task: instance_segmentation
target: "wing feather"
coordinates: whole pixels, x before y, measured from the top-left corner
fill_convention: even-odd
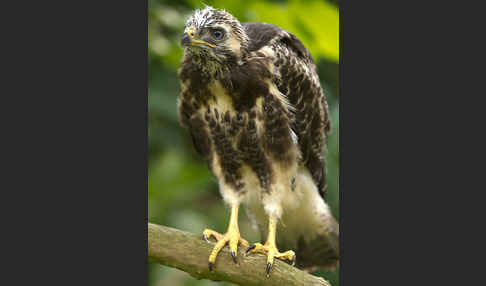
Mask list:
[[[324,155],[327,143],[327,135],[330,130],[330,123],[327,103],[323,93],[312,56],[302,43],[297,37],[281,28],[274,25],[262,23],[243,23],[243,27],[250,39],[249,52],[257,52],[264,49],[271,48],[274,54],[273,65],[277,75],[275,81],[280,92],[287,98],[291,108],[292,129],[295,134],[302,157],[301,163],[308,168],[321,194],[324,195],[326,187],[325,168],[325,160]]]

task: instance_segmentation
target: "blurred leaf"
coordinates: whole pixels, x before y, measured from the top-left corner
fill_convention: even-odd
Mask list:
[[[281,27],[296,35],[304,44],[309,50],[315,59],[323,56],[330,60],[337,62],[339,61],[339,12],[336,7],[326,2],[320,1],[291,1],[287,4],[277,3],[270,3],[262,1],[253,3],[250,7],[255,10],[258,15],[258,21],[270,23]]]

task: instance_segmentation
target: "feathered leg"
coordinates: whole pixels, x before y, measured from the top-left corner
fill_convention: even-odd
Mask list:
[[[233,205],[231,209],[231,214],[230,221],[227,232],[224,235],[217,232],[209,229],[205,229],[203,233],[203,238],[209,243],[208,239],[213,235],[218,241],[212,251],[209,257],[209,266],[210,272],[215,262],[216,258],[218,254],[224,246],[228,243],[231,250],[231,254],[235,263],[237,263],[236,259],[237,253],[237,247],[239,243],[245,247],[249,246],[248,242],[240,236],[238,224],[238,215],[239,205]]]
[[[263,253],[267,255],[267,267],[266,269],[267,277],[269,276],[270,270],[274,262],[274,258],[277,258],[291,261],[293,266],[295,263],[296,256],[293,250],[286,251],[282,253],[277,249],[276,244],[276,229],[278,220],[275,215],[270,215],[269,220],[269,228],[267,240],[265,244],[256,243],[249,247],[246,251],[246,253],[252,253],[256,252]]]

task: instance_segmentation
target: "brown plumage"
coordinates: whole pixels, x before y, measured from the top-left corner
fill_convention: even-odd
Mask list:
[[[338,227],[322,197],[326,187],[324,154],[330,125],[327,103],[322,91],[314,62],[309,52],[294,35],[274,25],[259,23],[241,23],[227,12],[208,7],[197,11],[189,18],[181,44],[186,49],[179,72],[181,87],[179,99],[179,115],[182,125],[188,129],[192,137],[195,148],[205,160],[212,172],[218,179],[223,198],[231,206],[237,209],[241,202],[246,204],[251,218],[265,236],[269,230],[266,248],[272,248],[272,228],[276,221],[281,220],[284,226],[278,228],[276,236],[277,245],[296,249],[297,265],[303,268],[312,269],[335,266],[337,259],[337,245],[330,246],[329,234],[337,235]],[[227,235],[229,239],[238,236],[237,226],[230,224]],[[210,268],[214,263],[214,258],[219,250],[210,259]],[[293,252],[288,252],[287,258],[292,259]],[[274,262],[269,254],[269,266]],[[301,215],[301,223],[296,215]]]

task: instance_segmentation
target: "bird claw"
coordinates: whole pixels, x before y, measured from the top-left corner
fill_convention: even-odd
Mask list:
[[[231,253],[234,263],[237,264],[237,260],[236,255],[234,251],[231,251]]]
[[[249,247],[248,247],[245,253],[245,255],[249,255],[247,254],[252,250],[256,248],[256,246],[257,245],[253,244]]]
[[[269,262],[267,263],[266,272],[266,276],[269,277],[269,275],[271,268],[272,264]]]
[[[206,234],[203,234],[203,236],[204,240],[208,243],[210,243],[210,242],[207,237]]]
[[[292,258],[292,264],[290,265],[295,266],[296,260],[296,255],[294,254]]]
[[[246,255],[251,252],[255,252],[260,253],[267,255],[267,260],[266,273],[268,278],[272,267],[274,263],[274,258],[290,261],[293,267],[295,265],[296,257],[295,253],[291,250],[283,252],[284,253],[279,252],[275,245],[266,243],[265,246],[259,243],[255,243],[250,246],[246,251]]]
[[[209,240],[212,235],[217,241],[217,242],[210,254],[209,259],[209,270],[211,271],[215,263],[216,258],[218,254],[225,245],[229,244],[230,251],[233,260],[235,264],[238,264],[237,257],[237,251],[238,243],[245,247],[248,247],[248,242],[244,239],[240,237],[239,229],[235,228],[230,228],[227,233],[223,234],[214,231],[209,229],[205,229],[203,233],[203,238],[206,242],[210,242]]]

